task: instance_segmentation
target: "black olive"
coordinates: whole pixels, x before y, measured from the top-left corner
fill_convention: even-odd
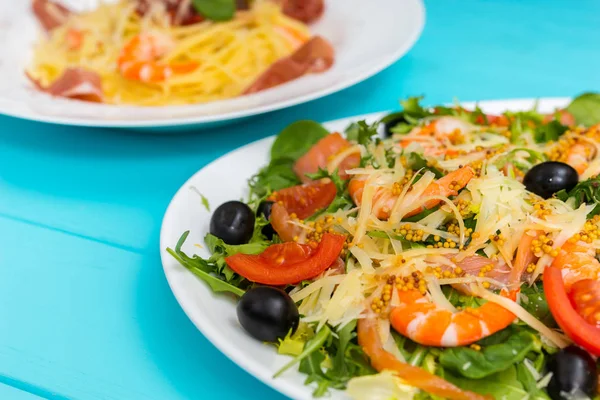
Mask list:
[[[401,123],[409,123],[405,118],[404,113],[400,112],[401,113],[397,113],[391,114],[382,119],[382,121],[384,124],[384,137],[391,137],[394,133],[390,130],[397,125]]]
[[[285,337],[290,331],[294,332],[297,328],[299,323],[299,313],[295,304],[289,295],[285,292],[277,288],[266,286],[259,286],[250,289],[242,296],[237,306],[237,313],[238,319],[243,328],[253,337],[260,341],[269,342],[275,342],[279,339]]]
[[[574,168],[567,164],[561,162],[549,161],[537,165],[530,169],[525,176],[523,182],[526,187],[526,189],[546,199],[550,197],[555,193],[563,189],[567,191],[571,190],[578,182],[578,173]]]
[[[272,207],[274,203],[271,201],[264,201],[259,204],[259,206],[257,211],[257,215],[260,216],[262,215],[269,222]],[[270,223],[262,228],[262,232],[270,241],[275,233],[275,232],[271,224]]]
[[[547,388],[549,396],[554,400],[571,398],[568,395],[577,392],[581,392],[593,398],[597,390],[598,379],[598,375],[595,362],[588,352],[578,347],[571,345],[559,351],[550,361],[548,365],[549,372],[552,372],[552,376]]]
[[[219,206],[214,212],[211,218],[209,230],[211,234],[220,238],[227,244],[234,245],[245,244],[250,240],[253,234],[255,219],[255,215],[248,205],[239,201],[229,201]]]

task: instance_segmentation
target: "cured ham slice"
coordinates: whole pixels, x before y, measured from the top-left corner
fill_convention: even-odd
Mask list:
[[[103,96],[101,78],[97,73],[80,68],[69,68],[54,82],[47,87],[43,87],[39,81],[28,75],[29,79],[36,85],[38,89],[47,93],[53,96],[75,99],[92,102],[103,102]]]
[[[55,1],[47,0],[33,0],[32,5],[32,9],[35,16],[46,31],[50,31],[62,25],[72,13],[69,9]]]
[[[290,17],[308,24],[313,22],[320,18],[324,11],[324,0],[282,0],[282,9],[283,13]]]
[[[323,38],[319,36],[314,36],[291,55],[276,62],[267,69],[243,94],[250,94],[265,90],[298,78],[308,73],[317,73],[325,71],[333,65],[334,59],[334,51],[332,46]]]

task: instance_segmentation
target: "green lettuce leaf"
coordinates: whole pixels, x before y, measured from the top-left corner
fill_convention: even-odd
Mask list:
[[[577,124],[587,126],[591,126],[600,122],[600,93],[583,93],[572,101],[566,110],[573,115]]]
[[[315,144],[330,133],[320,124],[311,120],[300,120],[289,125],[280,132],[272,146],[271,151],[271,159],[275,160],[283,158],[295,161],[302,156]]]

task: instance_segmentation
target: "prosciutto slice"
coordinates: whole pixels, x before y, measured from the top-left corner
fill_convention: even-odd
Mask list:
[[[282,9],[283,13],[290,17],[308,24],[313,22],[320,18],[324,11],[324,0],[282,0]]]
[[[39,81],[28,75],[29,79],[35,84],[38,89],[47,93],[53,96],[62,97],[92,102],[103,102],[103,96],[101,78],[97,73],[81,68],[69,68],[54,82],[47,87],[43,87]]]
[[[319,73],[327,70],[334,64],[334,51],[332,46],[323,38],[319,36],[315,36],[303,45],[291,55],[276,62],[267,69],[243,94],[250,94],[265,90],[298,78],[307,73]]]
[[[32,9],[35,16],[46,31],[50,31],[64,24],[72,13],[69,9],[57,2],[50,0],[33,0],[32,5]]]

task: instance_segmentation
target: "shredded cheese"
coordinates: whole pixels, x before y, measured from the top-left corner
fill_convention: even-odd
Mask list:
[[[565,336],[549,328],[538,320],[521,306],[507,298],[493,293],[479,286],[472,285],[471,290],[478,296],[488,301],[493,302],[503,307],[515,315],[524,322],[537,331],[542,335],[546,337],[559,348],[563,348],[569,345],[570,341],[565,338]]]

